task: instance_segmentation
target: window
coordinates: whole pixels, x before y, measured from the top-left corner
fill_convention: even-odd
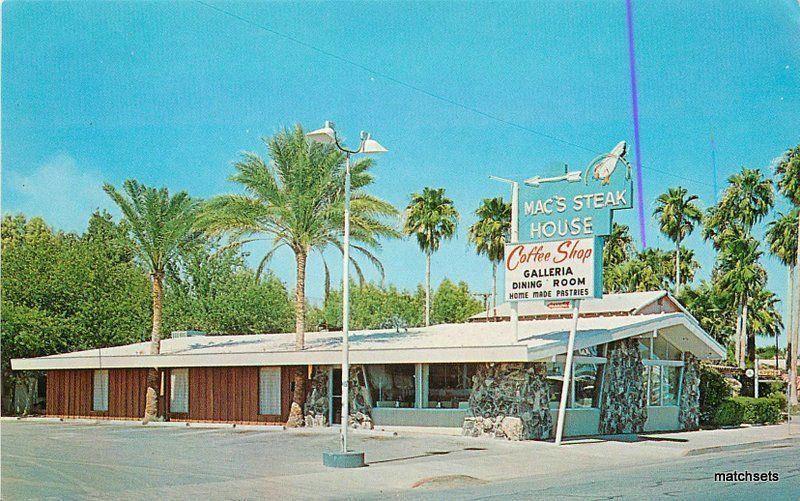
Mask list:
[[[662,383],[662,405],[678,405],[678,398],[682,368],[674,366],[664,366],[662,369],[663,376]]]
[[[93,411],[108,411],[108,376],[109,378],[108,370],[95,370],[93,374]]]
[[[457,408],[462,407],[468,402],[472,386],[472,377],[476,371],[476,364],[429,364],[428,400],[425,406],[431,408]]]
[[[185,368],[180,369],[174,369],[170,370],[170,399],[169,406],[170,412],[177,413],[188,413],[189,387],[188,381],[189,375],[189,370]]]
[[[680,389],[680,382],[683,370],[682,353],[662,335],[650,336],[640,340],[640,349],[642,353],[643,364],[643,379],[647,406],[673,406],[678,404]]]
[[[567,403],[567,408],[595,408],[599,407],[604,361],[603,357],[598,357],[598,346],[579,350],[574,357],[570,394]],[[558,409],[560,401],[564,375],[564,362],[549,362],[547,366],[547,380],[550,387],[550,400],[549,405],[551,409]]]
[[[266,415],[281,415],[281,367],[263,367],[260,369],[259,386],[259,414]]]
[[[415,364],[377,364],[366,366],[369,385],[373,402],[376,407],[398,407],[413,408],[415,404],[416,389],[415,384]]]

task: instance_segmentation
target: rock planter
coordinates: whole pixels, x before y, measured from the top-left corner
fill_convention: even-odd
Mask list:
[[[483,416],[465,418],[462,429],[462,436],[496,438],[517,441],[524,440],[524,427],[522,419],[516,417],[499,415],[501,416],[484,418]]]

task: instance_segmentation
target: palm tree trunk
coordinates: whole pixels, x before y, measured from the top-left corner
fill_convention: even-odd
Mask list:
[[[299,351],[304,349],[306,312],[306,302],[305,289],[307,254],[306,250],[295,250],[296,264],[296,283],[295,316],[296,323],[295,338],[295,348]],[[287,427],[298,427],[304,425],[303,412],[303,407],[305,400],[305,383],[306,379],[305,366],[293,366],[292,371],[292,380],[293,386],[291,407],[287,421]]]
[[[430,308],[431,304],[430,297],[430,268],[431,256],[430,252],[426,252],[426,260],[425,283],[425,326],[430,326]]]
[[[680,278],[681,280],[680,271],[680,241],[678,241],[676,251],[676,260],[675,285],[676,283],[675,290],[675,295],[678,295],[680,291]]]
[[[741,332],[742,346],[740,354],[741,358],[739,364],[740,368],[744,368],[746,359],[747,351],[747,322],[748,310],[747,297],[745,296],[743,307]]]
[[[296,251],[295,255],[296,259],[296,285],[295,316],[296,325],[295,334],[295,350],[304,350],[306,304],[305,289],[307,253],[303,251]]]
[[[164,276],[163,272],[158,271],[152,273],[152,323],[150,353],[152,355],[158,355],[160,351],[161,332],[163,309],[163,280]],[[157,368],[149,368],[147,376],[147,387],[145,413],[143,420],[143,424],[147,424],[158,415],[158,396],[160,388],[160,374]]]
[[[498,266],[496,261],[492,261],[492,305],[494,310],[496,310],[497,304],[496,297],[497,299],[497,270]]]
[[[741,328],[742,306],[740,301],[737,306],[736,326],[735,333],[735,340],[734,351],[735,359],[734,363],[738,366],[740,358],[741,342]]]

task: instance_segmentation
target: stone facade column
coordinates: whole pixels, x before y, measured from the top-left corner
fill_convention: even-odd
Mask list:
[[[685,355],[680,399],[679,404],[679,422],[681,429],[690,431],[699,429],[700,413],[700,370],[698,358],[687,352]]]
[[[327,426],[329,410],[329,371],[328,367],[315,366],[313,368],[309,394],[304,405],[305,425],[309,427],[316,426]]]
[[[552,432],[552,419],[549,408],[549,387],[546,380],[546,365],[542,363],[488,363],[480,365],[473,379],[473,386],[469,402],[473,416],[465,419],[463,433],[470,436],[488,435],[515,440],[528,439],[549,439]]]
[[[644,425],[647,419],[647,409],[642,360],[637,340],[632,338],[617,341],[609,344],[607,352],[607,361],[605,365],[600,410],[600,423],[599,430],[601,434],[639,433],[643,431]]]

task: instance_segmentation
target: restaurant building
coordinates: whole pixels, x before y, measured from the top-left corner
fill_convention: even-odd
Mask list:
[[[564,363],[570,323],[570,310],[560,309],[560,304],[520,303],[518,331],[513,331],[508,304],[474,316],[466,323],[415,328],[356,331],[350,333],[350,408],[357,425],[464,427],[466,434],[477,434],[476,422],[514,416],[522,422],[522,439],[552,439],[563,380]],[[292,366],[306,366],[309,380],[305,412],[307,425],[338,424],[341,402],[341,332],[306,333],[306,349],[294,350],[294,334],[207,336],[185,331],[161,342],[161,355],[150,355],[148,342],[27,359],[12,359],[13,370],[43,370],[47,373],[46,414],[54,416],[139,419],[144,413],[147,369],[155,367],[162,373],[160,412],[170,420],[248,423],[284,423],[291,407]],[[582,300],[575,345],[574,367],[565,420],[565,436],[697,429],[699,415],[699,361],[723,359],[725,351],[668,292],[607,294],[601,299]]]

